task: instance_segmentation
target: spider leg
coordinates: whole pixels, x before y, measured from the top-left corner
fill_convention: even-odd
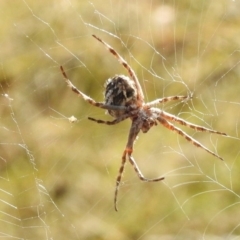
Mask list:
[[[103,103],[97,102],[79,90],[74,86],[67,76],[62,66],[60,66],[61,71],[64,77],[66,82],[68,85],[72,90],[74,92],[84,99],[86,101],[92,105],[96,107],[97,107],[109,110],[125,110],[128,108],[124,106],[118,106],[108,105]]]
[[[210,150],[193,138],[179,128],[170,123],[165,119],[161,117],[159,117],[158,120],[162,125],[171,130],[176,132],[183,137],[188,141],[190,142],[197,147],[199,147],[203,149],[212,155],[220,159],[221,160],[223,160],[223,158],[221,158],[221,157]]]
[[[127,155],[126,149],[123,154],[122,159],[121,165],[119,171],[119,173],[116,180],[115,192],[114,197],[114,205],[115,211],[118,211],[117,204],[117,198],[120,184],[121,180],[125,165],[126,161],[126,153]]]
[[[157,99],[153,101],[149,102],[145,104],[147,107],[151,107],[158,104],[163,103],[170,101],[177,100],[183,100],[189,98],[189,96],[169,96],[171,97],[166,97]]]
[[[132,151],[132,149],[130,149],[126,148],[124,152],[122,157],[122,161],[121,166],[119,170],[119,174],[116,181],[115,193],[114,200],[114,206],[116,211],[118,211],[117,204],[117,198],[120,184],[121,180],[125,165],[126,161],[126,156],[128,153],[129,160],[132,165],[133,165],[134,169],[138,176],[140,180],[147,182],[155,182],[159,181],[164,180],[164,177],[162,177],[151,179],[145,178],[141,172],[137,164],[134,159],[131,155]]]
[[[197,131],[206,132],[214,133],[217,134],[227,136],[227,135],[228,134],[224,133],[214,130],[204,127],[194,124],[191,123],[182,119],[171,114],[167,113],[163,111],[161,111],[160,116],[161,116],[166,119],[170,121],[173,121],[178,123],[184,126],[189,127]]]
[[[147,182],[154,182],[164,180],[164,177],[162,177],[151,179],[145,178],[141,172],[137,164],[134,159],[131,155],[132,154],[128,154],[129,156],[129,160],[132,165],[133,165],[134,169],[138,176],[140,180]]]
[[[110,52],[111,53],[115,56],[120,63],[121,64],[122,64],[124,68],[126,68],[130,76],[133,80],[135,83],[137,89],[138,97],[137,95],[138,100],[143,101],[144,97],[142,89],[137,77],[134,71],[130,66],[111,46],[95,35],[92,35],[92,36],[104,45]]]
[[[117,206],[117,198],[120,184],[126,161],[126,157],[128,154],[129,161],[132,165],[140,180],[147,182],[153,182],[160,181],[164,179],[164,177],[162,177],[151,179],[145,178],[141,172],[137,164],[132,156],[133,148],[133,144],[140,130],[139,126],[135,124],[134,120],[132,123],[132,125],[130,131],[126,148],[123,153],[121,167],[120,167],[118,176],[116,182],[115,192],[114,201],[115,210],[118,211]]]
[[[96,119],[91,117],[88,117],[89,120],[97,122],[97,123],[111,125],[117,124],[122,121],[123,121],[129,117],[129,114],[126,114],[122,116],[113,120],[114,121],[105,121],[100,119]]]

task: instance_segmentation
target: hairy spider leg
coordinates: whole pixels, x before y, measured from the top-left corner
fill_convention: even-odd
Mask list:
[[[116,180],[115,194],[114,198],[114,202],[115,210],[118,211],[117,206],[117,200],[119,188],[121,182],[122,174],[123,174],[126,161],[126,156],[128,155],[129,162],[131,163],[140,180],[142,181],[149,182],[155,182],[160,181],[164,179],[164,177],[155,178],[153,179],[149,179],[143,176],[143,175],[137,164],[132,156],[133,148],[133,144],[141,128],[134,126],[134,121],[133,119],[128,139],[128,142],[126,147],[124,151],[122,156],[122,160],[121,165],[119,169],[119,173]]]
[[[104,45],[117,59],[123,66],[128,72],[130,76],[135,83],[137,91],[137,99],[143,102],[144,98],[143,92],[140,84],[136,75],[134,71],[130,66],[111,46],[95,35],[92,35],[92,36]]]
[[[166,119],[170,121],[173,121],[178,123],[184,126],[189,127],[197,131],[204,132],[208,132],[225,136],[228,136],[226,135],[228,134],[224,133],[214,130],[198,125],[191,123],[182,119],[171,114],[167,113],[163,111],[161,111],[160,116],[161,116]]]
[[[117,199],[119,188],[119,187],[121,180],[124,169],[126,162],[126,153],[127,155],[126,149],[123,154],[122,159],[121,165],[119,169],[119,173],[116,180],[115,192],[114,197],[114,205],[115,211],[118,211],[117,204]]]
[[[105,121],[100,119],[96,119],[91,117],[88,117],[89,120],[96,122],[100,124],[114,125],[120,123],[120,122],[125,120],[126,119],[130,117],[130,115],[128,114],[127,114],[120,116],[121,117],[115,119],[112,121]]]
[[[189,96],[170,96],[168,97],[160,98],[152,101],[145,104],[145,106],[151,107],[158,104],[164,103],[169,101],[182,100],[189,98]]]
[[[179,128],[170,123],[165,119],[161,117],[158,117],[158,121],[164,126],[170,130],[177,132],[177,133],[183,137],[188,141],[190,142],[197,147],[199,147],[203,149],[212,155],[220,159],[221,160],[223,160],[223,158],[222,158],[218,155],[211,151],[203,145],[193,138]]]
[[[77,94],[81,97],[87,102],[94,106],[104,109],[111,110],[125,110],[128,108],[124,106],[120,106],[108,105],[103,103],[97,102],[79,90],[74,86],[67,76],[62,66],[60,66],[61,71],[64,77],[67,84],[71,89],[71,90]]]

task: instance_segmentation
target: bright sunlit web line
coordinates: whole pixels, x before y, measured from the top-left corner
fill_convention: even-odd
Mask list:
[[[130,57],[141,66],[141,68],[148,72],[153,76],[159,79],[164,80],[164,79],[153,71],[153,69],[150,70],[141,64],[133,55],[127,46],[120,37],[115,34],[112,33],[101,28],[95,26],[91,24],[87,23],[84,22],[85,25],[92,28],[104,33],[110,36],[119,40],[124,47],[125,48],[127,49]],[[162,60],[162,61],[166,60],[162,54],[154,48],[154,46],[150,44],[150,43],[143,39],[133,35],[129,35],[129,37],[135,38],[137,40],[143,42],[148,46],[154,51],[154,54],[159,55]]]
[[[151,229],[155,228],[157,225],[162,224],[160,223],[171,216],[171,215],[179,210],[180,209],[176,208],[172,210],[165,216],[161,216],[159,220],[153,225],[146,230],[138,239],[137,237],[137,240],[141,240],[146,234],[147,236],[147,233],[151,231]]]
[[[82,66],[91,74],[92,74],[91,69],[90,71],[87,67],[80,59],[76,54],[71,51],[61,43],[59,41],[55,42],[60,46],[65,50],[66,50],[67,54],[68,53],[78,60],[79,63],[80,61],[81,65]]]
[[[212,217],[204,230],[203,234],[203,238],[204,240],[208,229],[210,225],[214,220],[215,218],[225,211],[234,206],[239,205],[240,205],[240,201],[238,202],[236,202],[230,205],[225,207],[225,208],[222,209],[218,212]],[[232,232],[233,234],[234,229],[238,228],[240,224],[240,223],[232,230],[233,231],[229,233],[228,236],[231,236]],[[228,239],[227,237],[226,239]]]
[[[53,200],[50,196],[49,193],[45,187],[42,180],[37,177],[38,169],[35,158],[33,154],[29,149],[24,139],[24,137],[14,112],[13,107],[14,100],[8,95],[6,94],[3,96],[7,97],[8,103],[8,107],[10,111],[11,118],[16,128],[15,134],[16,132],[20,138],[20,142],[15,144],[9,143],[10,145],[14,145],[20,147],[25,151],[28,161],[32,167],[32,172],[28,174],[35,176],[34,177],[35,181],[35,186],[37,190],[38,199],[39,203],[36,205],[28,206],[25,208],[35,208],[37,211],[37,216],[40,220],[36,226],[31,226],[28,228],[38,228],[42,229],[45,233],[46,239],[52,239],[51,231],[48,224],[45,220],[45,214],[49,214],[44,210],[47,203],[44,199],[48,198],[48,202],[52,204],[54,209],[59,213],[59,216],[63,217],[67,220],[64,215],[57,206]],[[21,226],[22,224],[26,219],[15,216],[14,215],[4,211],[0,211],[4,215],[12,219],[18,220],[16,226]],[[0,198],[0,200],[3,204],[17,211],[22,211],[23,208],[13,204]],[[1,192],[9,196],[13,199],[17,196],[3,189],[0,189]],[[18,193],[18,197],[22,195],[29,191],[34,190],[31,188]],[[9,178],[4,180],[11,183],[12,180],[8,177]],[[2,218],[2,222],[8,223],[9,222],[3,219]],[[4,232],[0,233],[7,236]],[[73,230],[76,227],[72,226]],[[23,175],[20,179],[25,177]],[[5,130],[9,130],[6,128],[5,126]],[[13,224],[10,221],[9,224]]]
[[[52,33],[56,38],[57,40],[58,38],[54,30],[48,22],[44,21],[41,17],[37,16],[37,14],[36,14],[25,0],[21,0],[25,3],[24,4],[28,9],[31,13],[34,18],[35,18],[40,22],[47,26],[47,28],[49,28],[52,32]]]
[[[79,120],[74,116],[73,115],[69,117],[66,116],[61,113],[50,107],[48,108],[62,117],[61,119],[67,119],[69,122],[74,123],[78,122]],[[59,118],[51,116],[53,117],[51,118],[58,119],[59,119]]]

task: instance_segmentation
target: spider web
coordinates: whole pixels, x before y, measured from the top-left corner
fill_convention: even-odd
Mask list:
[[[240,66],[239,1],[221,0],[217,1],[146,1],[78,1],[70,0],[41,2],[26,0],[12,2],[6,1],[1,3],[1,47],[1,122],[0,157],[1,161],[0,210],[0,238],[5,239],[188,239],[213,239],[217,238],[238,239],[240,234],[239,153],[239,122],[240,118],[239,85]],[[146,102],[163,96],[188,95],[193,97],[187,101],[168,103],[158,107],[196,124],[227,133],[228,137],[218,136],[208,133],[197,133],[187,128],[182,129],[223,158],[223,162],[161,126],[154,127],[146,134],[141,133],[134,146],[134,156],[146,178],[165,176],[165,180],[157,183],[141,183],[131,166],[127,164],[120,190],[118,202],[119,212],[114,212],[113,197],[115,182],[130,126],[129,120],[113,127],[95,124],[87,120],[88,116],[104,119],[112,119],[101,110],[90,106],[68,89],[58,67],[63,65],[69,77],[78,88],[98,101],[102,101],[105,81],[116,74],[127,74],[125,70],[101,44],[90,36],[97,35],[116,49],[136,72],[144,91]]]

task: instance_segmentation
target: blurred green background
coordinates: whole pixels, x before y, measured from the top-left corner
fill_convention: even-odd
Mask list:
[[[239,1],[204,1],[200,0],[192,1],[122,1],[118,0],[103,1],[31,1],[19,0],[15,1],[0,1],[0,11],[2,20],[0,24],[1,37],[0,78],[1,100],[0,157],[1,161],[0,208],[0,238],[5,239],[159,239],[212,239],[221,238],[236,239],[240,232],[239,140],[240,106],[239,102],[240,78],[240,33]],[[98,125],[87,120],[88,116],[103,119],[113,119],[102,110],[89,105],[72,92],[66,85],[58,66],[63,65],[68,76],[78,88],[98,101],[103,101],[104,82],[116,74],[127,74],[125,70],[101,44],[91,37],[95,34],[113,46],[129,63],[137,73],[147,101],[164,96],[193,94],[193,98],[186,102],[176,102],[158,107],[194,123],[228,133],[231,137],[216,136],[208,133],[198,133],[183,127],[182,129],[224,158],[222,162],[161,126],[154,127],[146,134],[141,133],[134,146],[134,157],[146,177],[166,176],[165,181],[156,183],[141,183],[129,163],[126,167],[118,200],[119,213],[114,212],[113,201],[115,183],[130,125],[129,120],[115,126]],[[72,115],[79,121],[72,123],[68,120]]]

